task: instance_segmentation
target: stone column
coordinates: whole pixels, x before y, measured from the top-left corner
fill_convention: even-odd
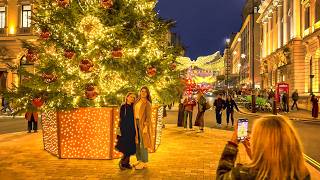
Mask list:
[[[288,38],[286,37],[288,37],[287,33],[288,35],[287,24],[288,16],[288,12],[287,1],[289,0],[284,0],[283,3],[283,44],[286,44],[288,42]]]
[[[301,17],[301,2],[296,0],[293,0],[293,8],[292,12],[293,20],[292,24],[293,23],[292,27],[293,27],[292,31],[293,31],[294,38],[300,38],[302,37],[301,32],[301,25],[300,21]]]
[[[278,12],[277,14],[278,14],[277,20],[278,18],[278,28],[277,26],[278,30],[278,47],[279,49],[282,45],[282,35],[283,37],[282,30],[282,23],[281,14],[283,14],[283,10],[282,8],[284,7],[280,6],[277,8]]]

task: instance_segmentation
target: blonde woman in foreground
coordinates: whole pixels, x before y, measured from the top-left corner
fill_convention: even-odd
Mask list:
[[[251,160],[248,164],[234,166],[236,159],[238,150],[237,129],[236,126],[231,141],[229,141],[224,150],[220,159],[217,171],[217,179],[222,180],[231,180],[235,179],[244,180],[258,179],[279,180],[307,180],[311,179],[304,160],[302,146],[298,136],[295,130],[291,124],[288,118],[281,116],[268,116],[258,119],[254,124],[251,136],[251,144],[248,139],[243,142],[246,149],[247,153]]]

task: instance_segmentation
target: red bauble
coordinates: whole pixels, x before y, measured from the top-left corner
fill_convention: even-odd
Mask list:
[[[112,8],[114,3],[113,0],[100,0],[101,7],[108,9]]]
[[[98,94],[96,91],[86,91],[85,94],[88,99],[92,100],[96,98]]]
[[[40,107],[44,104],[44,101],[40,98],[34,98],[32,101],[32,103],[34,106],[39,108]]]
[[[38,54],[34,52],[34,51],[29,49],[26,55],[26,58],[28,62],[35,62],[38,58]]]
[[[154,67],[149,67],[146,72],[146,74],[150,77],[154,77],[156,74],[156,68]]]
[[[51,83],[56,81],[57,80],[57,76],[52,73],[44,73],[43,72],[42,77],[46,83]]]
[[[86,86],[86,90],[89,91],[94,91],[95,89],[94,85],[92,84],[90,84]]]
[[[68,6],[70,2],[69,0],[57,0],[57,3],[59,6],[64,8]]]
[[[177,66],[175,62],[174,62],[170,64],[170,70],[172,70],[172,71],[176,69]]]
[[[69,59],[73,59],[75,55],[75,52],[71,50],[65,50],[64,52],[64,56]]]
[[[79,66],[81,71],[86,72],[91,72],[93,67],[93,63],[89,60],[88,59],[85,59],[81,60],[81,61]]]
[[[120,48],[114,48],[112,51],[112,57],[115,58],[121,58],[123,55],[122,49]]]
[[[40,37],[45,40],[48,40],[51,35],[51,33],[49,31],[45,30],[44,30],[40,33]]]
[[[86,98],[90,99],[91,100],[95,99],[96,98],[98,94],[95,90],[95,88],[93,84],[90,84],[86,86],[86,93],[85,91]]]

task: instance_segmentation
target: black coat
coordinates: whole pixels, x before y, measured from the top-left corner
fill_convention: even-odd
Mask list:
[[[184,107],[183,103],[180,103],[179,106],[178,118],[177,125],[178,127],[182,127],[183,126],[184,112]]]
[[[239,110],[234,100],[232,99],[233,100],[228,101],[230,100],[226,100],[225,103],[225,108],[226,108],[228,112],[230,112],[234,111],[234,109],[235,107],[238,112]]]
[[[121,135],[122,136],[117,136],[118,141],[116,147],[116,149],[126,155],[132,155],[136,153],[136,149],[135,136],[136,134],[134,122],[134,118],[133,105],[131,105],[125,104],[121,106],[120,111],[120,120],[119,124]]]
[[[218,112],[224,109],[225,109],[225,100],[221,99],[223,98],[217,98],[219,99],[215,99],[214,104],[216,111]]]

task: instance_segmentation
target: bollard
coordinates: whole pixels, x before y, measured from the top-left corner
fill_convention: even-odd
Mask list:
[[[277,115],[277,109],[276,104],[276,100],[273,100],[273,114],[276,115]]]

